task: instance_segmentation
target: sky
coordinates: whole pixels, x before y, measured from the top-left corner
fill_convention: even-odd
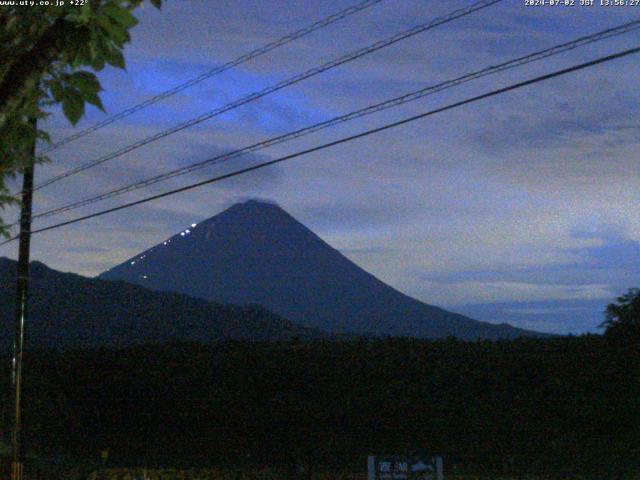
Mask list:
[[[597,332],[607,304],[632,287],[640,287],[640,170],[637,166],[640,143],[640,54],[442,113],[411,124],[201,188],[34,236],[31,257],[59,270],[94,276],[196,222],[202,221],[249,197],[275,202],[364,269],[395,288],[422,301],[486,321],[560,334]],[[186,165],[504,61],[640,18],[640,6],[599,6],[525,6],[525,0],[505,0],[493,6],[398,43],[168,137],[36,192],[34,210],[38,212]],[[107,115],[113,114],[350,5],[356,0],[167,0],[160,12],[147,5],[136,14],[140,20],[125,51],[127,71],[108,68],[99,73]],[[469,0],[385,0],[375,6],[213,78],[50,153],[51,163],[37,168],[36,183],[239,98],[416,25],[473,3]],[[489,77],[395,108],[139,191],[35,223],[36,228],[204,179],[252,163],[267,160],[353,134],[517,82],[640,44],[639,30]],[[92,106],[75,130],[57,109],[42,125],[57,140],[107,117]],[[0,247],[0,256],[17,257],[17,244]],[[12,220],[17,212],[5,211],[3,217]]]

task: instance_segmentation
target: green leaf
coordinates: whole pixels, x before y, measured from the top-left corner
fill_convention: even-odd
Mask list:
[[[88,23],[93,15],[94,13],[92,9],[91,2],[87,2],[81,6],[81,12],[79,16],[81,22],[84,23]]]
[[[68,88],[64,90],[64,95],[62,103],[63,111],[68,120],[75,126],[84,113],[84,101],[79,92],[74,89]]]
[[[119,68],[125,69],[125,60],[123,55],[121,51],[117,48],[113,48],[106,56],[106,61],[110,64]]]
[[[130,36],[127,30],[120,25],[112,21],[109,17],[105,16],[99,16],[97,19],[98,24],[109,38],[115,43],[122,48],[126,42],[130,41]]]
[[[86,71],[78,71],[71,74],[66,77],[67,83],[80,91],[85,96],[96,94],[102,90],[101,86],[97,78],[93,73]]]
[[[92,39],[91,30],[84,28],[79,28],[73,38],[69,39],[68,44],[70,50],[74,53],[72,67],[76,68],[81,65],[91,65],[93,56],[92,51]]]
[[[161,9],[162,4],[162,0],[150,0],[150,3],[155,7],[159,9]]]
[[[115,43],[122,49],[125,43],[129,42],[131,39],[128,29],[112,20],[106,17],[100,24],[101,39],[110,44]],[[107,24],[111,25],[107,29]]]
[[[86,46],[79,49],[72,63],[72,68],[77,68],[82,65],[91,65],[91,52],[89,47]]]
[[[87,95],[85,98],[86,101],[91,104],[95,106],[103,112],[105,112],[105,109],[100,98],[97,94],[92,94],[94,95]]]
[[[63,88],[60,82],[59,81],[55,81],[50,84],[50,90],[53,97],[56,102],[61,102],[63,97]]]
[[[79,23],[80,19],[79,15],[76,13],[69,13],[71,14],[67,14],[64,18],[66,22],[67,21],[73,23]]]
[[[90,45],[91,57],[91,61],[90,65],[94,70],[99,71],[103,69],[105,64],[105,60],[104,55],[98,48],[95,43],[91,43]]]
[[[136,25],[137,25],[138,21],[128,9],[119,6],[112,2],[104,6],[103,12],[116,22],[126,29],[129,29]]]
[[[45,142],[50,143],[51,143],[51,139],[50,134],[42,130],[38,130],[37,134],[37,138]]]

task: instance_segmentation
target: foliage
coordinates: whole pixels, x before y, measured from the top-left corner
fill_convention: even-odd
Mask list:
[[[65,453],[100,462],[100,450],[110,450],[108,467],[263,469],[270,468],[292,472],[297,462],[304,462],[312,473],[365,472],[368,453],[391,454],[416,450],[443,454],[447,471],[489,478],[538,475],[542,478],[630,478],[639,471],[640,419],[635,404],[640,393],[640,351],[621,352],[599,335],[571,338],[529,339],[495,342],[384,340],[337,342],[224,342],[211,345],[184,344],[32,354],[25,377],[26,421],[25,440],[32,451]],[[9,392],[9,362],[5,359],[6,371],[1,392]]]
[[[171,469],[158,469],[136,468],[128,469],[108,469],[98,470],[91,473],[87,480],[123,480],[139,478],[147,480],[263,480],[273,480],[281,477],[274,475],[272,471],[268,469],[243,471],[244,470],[202,469],[187,469],[183,470]],[[364,475],[351,475],[339,480],[365,480]],[[321,479],[317,478],[313,480],[331,480],[329,479]]]
[[[75,125],[83,115],[86,102],[104,110],[99,95],[102,87],[93,71],[100,71],[108,64],[120,68],[126,67],[122,50],[130,40],[129,30],[138,23],[132,12],[145,0],[89,0],[80,6],[68,1],[63,5],[55,7],[0,6],[0,118],[0,209],[17,202],[7,190],[6,179],[15,177],[31,160],[29,154],[34,138],[49,141],[48,134],[40,130],[35,132],[30,119],[46,118],[48,107],[60,103],[67,119]],[[0,218],[0,234],[8,234]],[[153,5],[159,8],[162,0],[150,0]],[[39,163],[46,158],[38,158]]]
[[[605,328],[605,334],[612,338],[632,340],[636,341],[640,340],[640,289],[636,288],[632,288],[625,294],[617,298],[617,303],[613,303],[608,305],[605,313],[606,319],[599,327]]]

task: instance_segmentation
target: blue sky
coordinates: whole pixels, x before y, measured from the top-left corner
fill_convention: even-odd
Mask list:
[[[596,332],[606,304],[631,287],[640,285],[640,171],[637,167],[640,138],[639,103],[640,57],[634,56],[439,115],[415,124],[232,180],[34,237],[33,257],[61,270],[95,275],[187,226],[216,214],[234,202],[253,196],[273,200],[358,264],[395,288],[419,299],[480,319],[557,333]],[[526,7],[523,0],[505,0],[497,5],[402,42],[162,140],[102,166],[38,192],[35,210],[42,210],[227,151],[444,80],[640,17],[640,7]],[[246,0],[222,1],[168,0],[161,12],[145,6],[126,52],[127,72],[108,69],[100,73],[107,111],[110,115],[355,2],[314,0]],[[467,0],[386,0],[372,8],[207,81],[50,154],[53,162],[36,173],[40,180],[405,29],[471,3]],[[371,117],[336,127],[221,167],[207,169],[150,188],[151,193],[186,184],[252,161],[265,160],[370,128],[518,81],[640,44],[640,33],[634,32],[518,69],[486,78]],[[57,111],[46,123],[55,140],[73,132]],[[100,205],[109,206],[149,194],[138,192]],[[105,117],[93,108],[79,128]],[[0,255],[15,256],[15,246],[3,247]],[[61,216],[56,221],[94,210],[88,208]]]

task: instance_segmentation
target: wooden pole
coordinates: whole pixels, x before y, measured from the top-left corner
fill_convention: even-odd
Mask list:
[[[15,316],[15,331],[13,365],[14,415],[14,422],[12,436],[13,459],[11,471],[11,480],[23,480],[24,470],[21,436],[22,430],[22,394],[23,372],[23,361],[25,341],[25,329],[28,311],[28,292],[32,207],[36,140],[34,135],[34,139],[29,152],[30,159],[24,169],[23,179],[19,245],[19,254],[17,270]],[[37,121],[32,118],[31,123],[35,130],[37,127]]]

